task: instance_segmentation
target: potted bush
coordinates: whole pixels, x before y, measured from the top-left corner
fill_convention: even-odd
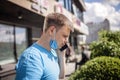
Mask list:
[[[69,80],[120,80],[120,59],[112,57],[103,56],[101,57],[97,57],[87,62],[85,65],[81,66],[81,68],[79,69],[70,76]]]

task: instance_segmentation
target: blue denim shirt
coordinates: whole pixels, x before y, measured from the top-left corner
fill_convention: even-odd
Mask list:
[[[59,71],[58,58],[56,52],[53,50],[49,51],[42,47],[36,43],[35,42],[32,46],[25,50],[19,59],[18,63],[16,65],[16,80],[58,80],[59,78],[59,73],[60,69]]]

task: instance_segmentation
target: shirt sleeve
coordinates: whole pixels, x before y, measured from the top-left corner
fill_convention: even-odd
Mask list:
[[[24,58],[26,59],[21,58],[22,65],[18,68],[20,68],[17,74],[18,75],[20,76],[17,78],[20,78],[15,80],[40,80],[43,74],[43,65],[41,56],[36,55],[32,54],[33,55],[28,55],[28,56]],[[19,64],[21,64],[20,62]]]

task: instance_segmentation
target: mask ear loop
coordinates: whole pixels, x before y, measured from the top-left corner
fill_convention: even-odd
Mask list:
[[[56,40],[56,30],[54,30],[54,40]]]

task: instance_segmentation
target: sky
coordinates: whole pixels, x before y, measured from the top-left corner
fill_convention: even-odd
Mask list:
[[[110,22],[110,28],[113,30],[120,30],[120,0],[85,0],[86,10],[84,13],[84,19],[85,23],[93,22],[98,23],[103,21],[107,18]]]

